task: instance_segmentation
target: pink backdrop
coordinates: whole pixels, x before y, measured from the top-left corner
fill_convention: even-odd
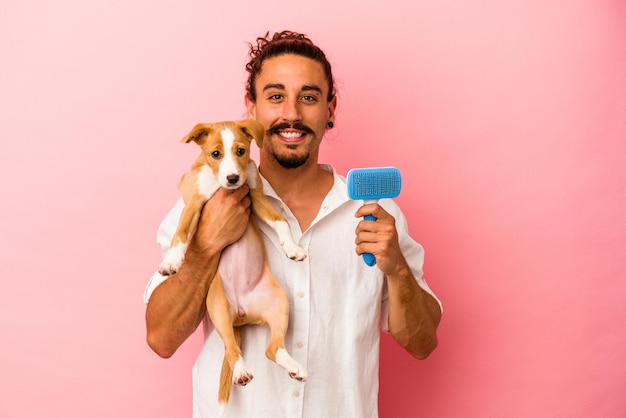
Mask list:
[[[268,29],[294,28],[308,34],[327,51],[335,70],[340,92],[337,125],[325,143],[322,158],[344,173],[354,166],[397,165],[402,171],[404,188],[398,200],[407,213],[413,235],[427,247],[426,277],[445,304],[439,348],[426,362],[414,361],[387,338],[383,338],[380,405],[382,418],[425,417],[625,417],[626,279],[626,5],[622,0],[403,1],[318,2],[168,1],[3,1],[0,7],[0,166],[2,182],[0,324],[0,417],[182,417],[190,415],[190,368],[200,343],[197,335],[170,360],[159,359],[144,343],[142,289],[160,259],[154,236],[159,221],[177,197],[175,182],[197,152],[177,141],[197,122],[242,118],[246,42]]]

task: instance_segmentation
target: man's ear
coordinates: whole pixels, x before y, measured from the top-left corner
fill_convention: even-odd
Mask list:
[[[255,104],[250,98],[247,94],[246,94],[244,98],[245,104],[247,111],[247,117],[252,119],[256,119],[256,108]]]
[[[183,142],[188,143],[192,141],[196,142],[199,145],[201,145],[207,135],[211,132],[212,128],[212,124],[198,124],[180,141]]]
[[[259,122],[253,119],[247,119],[238,122],[238,125],[243,132],[251,138],[254,138],[259,148],[262,148],[263,141],[265,134],[265,129],[263,125]]]
[[[329,121],[332,120],[334,121],[335,119],[335,113],[337,105],[337,95],[335,94],[331,100],[328,105],[329,113]]]

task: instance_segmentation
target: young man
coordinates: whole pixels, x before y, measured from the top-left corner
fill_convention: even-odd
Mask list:
[[[309,255],[302,263],[286,259],[270,228],[262,223],[271,271],[290,296],[290,323],[285,342],[287,350],[310,374],[305,383],[290,379],[285,371],[264,357],[267,334],[265,327],[246,326],[242,331],[244,357],[255,378],[247,387],[234,386],[226,413],[227,417],[377,417],[380,326],[389,331],[395,340],[416,358],[426,358],[437,345],[436,331],[441,315],[440,304],[422,278],[423,248],[408,235],[406,219],[392,200],[366,205],[349,199],[344,179],[330,167],[318,164],[319,148],[326,129],[333,128],[337,103],[331,68],[323,52],[304,35],[287,31],[260,38],[250,49],[249,76],[245,100],[248,116],[261,122],[267,130],[260,156],[259,170],[264,179],[264,193],[289,222],[296,241]],[[146,289],[147,340],[152,349],[162,357],[169,357],[203,323],[205,342],[193,370],[194,417],[214,417],[217,413],[217,388],[223,353],[223,344],[206,315],[205,299],[222,250],[242,235],[250,214],[250,201],[247,186],[232,193],[221,189],[206,204],[200,224],[178,273],[167,278],[154,274]],[[166,251],[182,208],[180,200],[163,222],[159,231],[159,242]],[[368,267],[359,256],[365,252],[375,254],[376,267]],[[367,214],[375,215],[377,222],[361,220]]]

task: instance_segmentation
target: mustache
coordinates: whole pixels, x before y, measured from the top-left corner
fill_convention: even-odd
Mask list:
[[[268,135],[276,134],[278,131],[286,129],[293,129],[301,131],[309,134],[313,134],[314,132],[312,129],[305,125],[297,122],[292,124],[291,123],[283,122],[284,123],[279,123],[271,126],[267,131]]]

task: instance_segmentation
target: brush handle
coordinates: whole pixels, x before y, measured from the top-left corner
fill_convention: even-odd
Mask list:
[[[376,259],[374,255],[370,253],[362,253],[363,261],[364,259],[365,264],[371,267],[375,265],[376,263]],[[379,199],[366,199],[363,201],[364,205],[367,204],[377,203]],[[370,214],[371,215],[366,215],[364,216],[364,220],[378,221],[376,217]]]
[[[375,265],[376,263],[376,259],[374,255],[370,253],[362,253],[362,256],[364,261],[366,265],[370,266],[370,267]],[[372,215],[367,215],[363,218],[366,220],[370,220],[377,221],[377,218]]]

